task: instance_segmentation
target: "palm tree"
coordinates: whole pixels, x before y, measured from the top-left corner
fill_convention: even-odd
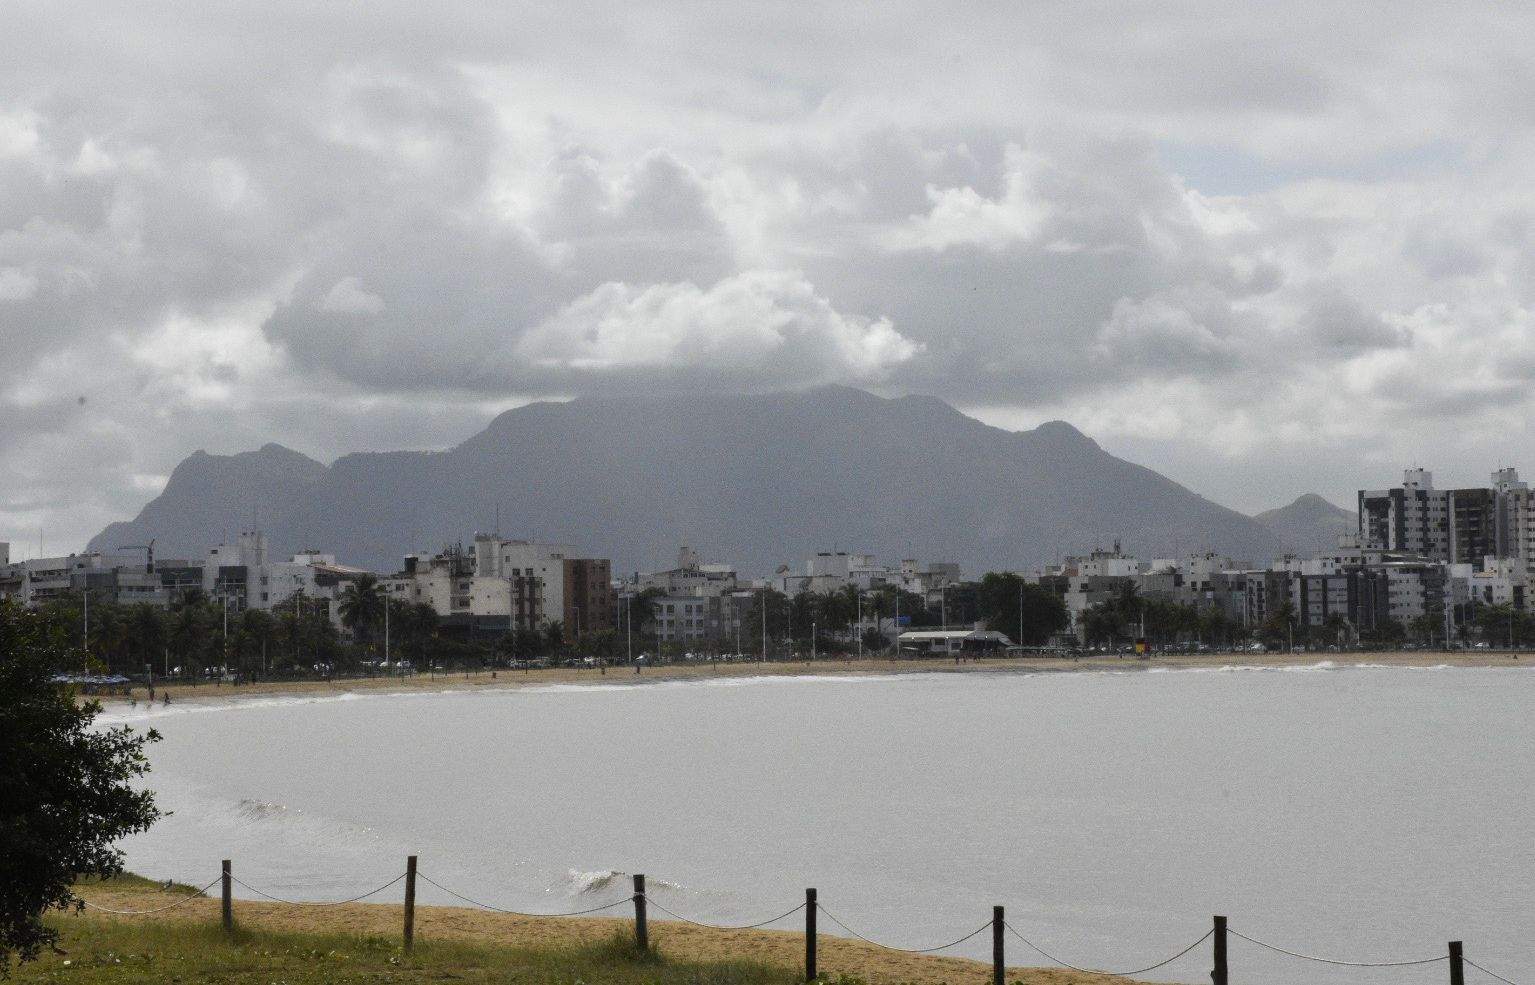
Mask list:
[[[545,645],[550,653],[557,653],[564,647],[564,630],[562,621],[556,620],[547,623],[544,629]]]
[[[376,576],[372,574],[363,574],[348,584],[341,595],[340,604],[341,622],[351,630],[360,642],[367,642],[370,629],[382,619],[384,608],[384,594]]]

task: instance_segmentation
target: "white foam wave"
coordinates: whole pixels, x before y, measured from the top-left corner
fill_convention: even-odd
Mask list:
[[[621,888],[633,875],[623,871],[607,869],[588,871],[570,869],[567,874],[564,888],[572,895],[587,895],[600,893],[616,886]],[[678,890],[682,888],[679,884],[662,879],[647,878],[647,890],[659,889]]]

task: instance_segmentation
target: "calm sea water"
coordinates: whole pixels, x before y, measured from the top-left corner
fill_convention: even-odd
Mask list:
[[[181,707],[113,716],[159,728],[153,783],[172,816],[125,844],[131,869],[202,885],[229,856],[239,877],[272,894],[316,901],[354,896],[397,875],[412,852],[432,879],[480,901],[531,911],[575,910],[628,895],[628,873],[647,872],[656,900],[688,917],[725,923],[761,920],[794,906],[815,885],[825,907],[863,934],[909,947],[937,945],[980,927],[999,903],[1020,932],[1070,963],[1118,970],[1153,963],[1201,936],[1217,912],[1247,935],[1323,956],[1369,961],[1434,956],[1459,937],[1473,959],[1515,980],[1535,977],[1535,846],[1535,673],[1513,670],[1330,668],[1307,669],[769,679],[249,702],[214,710]],[[1372,971],[1305,964],[1232,940],[1233,980],[1248,983],[1443,983],[1447,966]],[[1148,979],[1208,982],[1208,944]],[[1010,937],[1009,964],[1046,964]],[[950,953],[989,958],[987,934]],[[453,901],[423,885],[423,903]]]

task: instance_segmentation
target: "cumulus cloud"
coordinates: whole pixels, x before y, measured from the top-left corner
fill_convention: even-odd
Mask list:
[[[320,310],[333,313],[370,315],[382,312],[386,306],[382,298],[364,289],[359,279],[353,276],[347,276],[336,282],[319,302]]]
[[[11,267],[0,268],[0,301],[22,301],[32,297],[37,290],[37,280],[35,276],[22,269]]]
[[[512,359],[569,374],[604,378],[636,373],[656,377],[695,377],[700,370],[756,380],[759,385],[796,386],[835,380],[876,381],[917,354],[921,347],[901,335],[887,318],[871,321],[838,313],[799,273],[778,271],[749,271],[721,281],[705,291],[690,283],[652,285],[641,290],[622,283],[608,283],[561,310],[557,315],[527,332],[513,349]]]

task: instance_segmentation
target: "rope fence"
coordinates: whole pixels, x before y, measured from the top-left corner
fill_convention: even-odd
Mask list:
[[[1197,940],[1167,958],[1153,964],[1133,970],[1118,971],[1080,967],[1068,963],[1047,952],[1018,932],[1010,923],[1005,928],[1014,936],[1034,951],[1053,963],[1080,973],[1127,977],[1143,974],[1167,966],[1185,955],[1215,935],[1215,929],[1208,931]]]
[[[403,873],[381,886],[357,896],[346,899],[333,901],[299,901],[282,898],[263,891],[237,878],[232,878],[232,882],[268,900],[288,905],[315,907],[337,906],[357,902],[377,894],[393,886],[406,878],[408,873]]]
[[[1512,981],[1487,969],[1468,958],[1464,958],[1464,962],[1471,967],[1494,979],[1507,985],[1516,985]]]
[[[892,951],[914,954],[928,954],[942,951],[968,941],[992,927],[990,921],[968,934],[956,940],[938,946],[922,948],[906,948],[874,940],[856,931],[823,907],[819,911],[850,935],[866,943]]]
[[[161,913],[184,905],[192,901],[206,898],[204,894],[215,885],[219,884],[222,879],[216,879],[199,889],[165,906],[146,910],[116,909],[104,906],[87,901],[82,901],[84,906],[91,909],[116,915],[128,915],[137,916]]]
[[[91,909],[115,915],[142,916],[162,913],[201,899],[213,886],[222,884],[221,904],[224,929],[233,930],[233,886],[237,885],[263,899],[285,905],[319,907],[346,905],[368,899],[404,882],[404,947],[408,953],[413,947],[416,888],[418,880],[465,904],[488,911],[527,918],[583,917],[631,904],[634,908],[635,943],[640,950],[648,950],[648,907],[653,907],[682,923],[709,930],[740,931],[769,927],[803,911],[805,926],[805,981],[817,981],[817,915],[823,915],[848,936],[883,949],[908,954],[932,954],[954,948],[992,931],[993,985],[1006,985],[1005,935],[1009,934],[1050,963],[1079,973],[1124,977],[1139,976],[1171,965],[1210,941],[1213,967],[1209,974],[1213,985],[1229,985],[1228,938],[1234,938],[1264,950],[1299,960],[1345,968],[1405,968],[1448,963],[1450,985],[1464,985],[1466,965],[1503,985],[1518,985],[1514,981],[1488,969],[1464,955],[1462,941],[1450,941],[1444,954],[1394,960],[1351,960],[1322,956],[1276,945],[1228,927],[1226,917],[1215,915],[1211,929],[1167,958],[1132,970],[1111,970],[1073,965],[1040,946],[1006,921],[1003,906],[993,907],[992,919],[953,941],[929,947],[903,947],[865,936],[818,902],[816,889],[807,889],[804,901],[766,920],[745,924],[717,924],[698,921],[673,910],[647,894],[644,875],[633,875],[634,893],[597,906],[562,912],[525,912],[502,907],[467,896],[417,871],[417,856],[409,856],[405,872],[360,895],[333,901],[294,900],[271,894],[233,876],[231,860],[224,860],[219,878],[165,906],[146,909],[118,909],[82,900]]]
[[[562,917],[579,916],[604,911],[630,902],[629,898],[622,898],[603,905],[581,910],[547,913],[518,911],[500,907],[470,898],[444,886],[423,874],[418,874],[418,878],[445,893],[472,906],[489,911],[510,915],[533,918],[540,917]]]
[[[1327,958],[1303,953],[1281,947],[1258,940],[1235,930],[1228,930],[1232,935],[1257,946],[1285,955],[1322,964],[1345,967],[1364,968],[1397,968],[1431,964],[1449,960],[1448,954],[1418,959],[1387,961],[1356,961]]]

